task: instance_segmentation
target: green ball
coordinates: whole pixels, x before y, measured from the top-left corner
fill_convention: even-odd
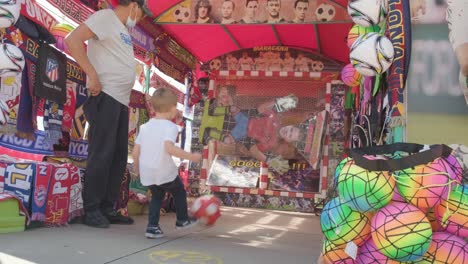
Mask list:
[[[341,200],[346,202],[351,208],[360,212],[371,212],[383,207],[391,201],[395,184],[394,178],[387,171],[369,171],[353,163],[347,163],[343,168],[338,179],[338,190]]]

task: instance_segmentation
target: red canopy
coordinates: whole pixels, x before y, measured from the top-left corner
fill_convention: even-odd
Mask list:
[[[224,54],[241,49],[262,46],[276,45],[293,47],[302,49],[317,53],[334,60],[345,63],[348,61],[349,54],[349,50],[346,44],[346,37],[352,25],[352,21],[347,17],[346,21],[337,22],[335,21],[322,23],[318,22],[307,24],[233,24],[229,25],[219,24],[194,24],[172,23],[161,23],[162,28],[177,41],[180,45],[184,47],[196,57],[200,61],[205,62]],[[178,0],[150,0],[150,6],[156,17],[161,16],[173,7],[184,1]],[[341,9],[340,11],[346,10],[347,0],[317,0],[317,2],[332,4]]]

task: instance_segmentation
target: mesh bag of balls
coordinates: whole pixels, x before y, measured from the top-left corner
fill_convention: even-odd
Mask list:
[[[190,208],[190,213],[193,217],[197,219],[203,224],[208,225],[214,225],[221,215],[221,211],[220,208],[222,204],[220,199],[213,195],[205,195],[200,197],[195,200]]]
[[[327,202],[321,214],[321,228],[325,238],[322,250],[322,258],[327,263],[468,263],[468,185],[462,174],[467,171],[468,156],[462,153],[463,148],[458,145],[456,150],[444,145],[422,145],[406,143],[388,145],[351,150],[348,157],[340,162],[335,171],[334,182],[338,195]]]

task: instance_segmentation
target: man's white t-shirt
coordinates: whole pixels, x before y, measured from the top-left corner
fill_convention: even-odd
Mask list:
[[[152,118],[146,123],[141,126],[139,133],[135,141],[135,143],[140,145],[140,153],[139,164],[140,180],[143,186],[160,185],[174,181],[178,175],[178,170],[172,158],[165,149],[164,144],[165,141],[175,142],[178,135],[178,128],[173,122],[163,119],[156,119]]]
[[[98,75],[102,87],[102,91],[109,95],[124,105],[128,105],[130,98],[131,89],[133,88],[136,76],[135,72],[136,66],[136,62],[134,58],[134,54],[132,40],[128,30],[112,10],[108,9],[96,12],[84,22],[97,37],[88,41],[88,56]]]

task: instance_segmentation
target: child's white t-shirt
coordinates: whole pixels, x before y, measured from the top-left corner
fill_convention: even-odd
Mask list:
[[[178,130],[176,125],[171,121],[163,119],[156,119],[152,118],[145,124],[141,125],[139,133],[136,139],[135,143],[140,145],[140,153],[139,164],[140,180],[143,186],[158,185],[174,181],[178,175],[178,170],[172,158],[165,149],[164,144],[165,141],[175,142],[178,135]]]

